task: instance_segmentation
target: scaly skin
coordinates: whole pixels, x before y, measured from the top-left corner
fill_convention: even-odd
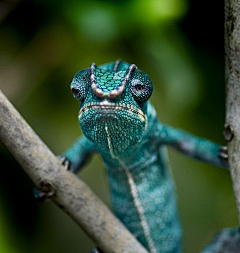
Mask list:
[[[86,162],[92,153],[97,152],[101,155],[106,167],[110,189],[112,205],[115,213],[119,218],[145,247],[152,253],[170,253],[181,252],[181,230],[179,221],[173,182],[166,153],[165,146],[169,145],[194,158],[223,167],[228,167],[227,161],[219,158],[219,146],[207,140],[196,137],[184,132],[159,123],[154,108],[148,101],[153,89],[152,82],[149,76],[128,63],[117,61],[97,67],[93,64],[88,68],[77,73],[73,79],[71,86],[72,93],[81,103],[79,114],[79,123],[85,136],[78,139],[75,144],[64,154],[71,163],[75,173]]]

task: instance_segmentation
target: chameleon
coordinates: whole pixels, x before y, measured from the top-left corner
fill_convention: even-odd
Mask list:
[[[149,100],[153,91],[153,83],[149,75],[138,69],[136,65],[119,60],[98,66],[94,63],[77,73],[72,80],[70,87],[74,97],[81,102],[78,116],[78,120],[84,136],[80,137],[64,154],[74,173],[78,172],[90,158],[93,153],[99,153],[105,165],[109,185],[111,202],[113,210],[116,215],[145,248],[151,253],[182,253],[182,233],[177,206],[175,187],[167,155],[166,147],[171,146],[184,154],[196,159],[228,169],[228,159],[227,149],[205,139],[194,136],[182,130],[163,124],[158,120],[156,112]],[[222,236],[219,240],[215,239],[214,244],[208,246],[203,253],[216,252],[229,252],[219,250],[222,246]],[[226,230],[222,233],[223,237],[232,233],[240,248],[238,227],[230,231]],[[94,252],[98,252],[97,248]]]

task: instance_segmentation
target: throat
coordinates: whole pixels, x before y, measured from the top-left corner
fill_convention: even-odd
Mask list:
[[[118,163],[124,171],[128,170],[129,161],[132,161],[128,159],[125,158],[130,156],[128,154],[134,152],[134,148],[133,150],[129,148],[126,156],[126,153],[119,153],[117,149],[116,151],[116,143],[114,143],[114,140],[116,140],[111,134],[111,132],[107,124],[105,124],[104,128],[106,135],[107,140],[107,144],[108,150],[112,159],[118,162]],[[119,141],[121,142],[122,140],[120,139]],[[116,163],[115,165],[117,165]]]
[[[105,128],[107,139],[108,146],[110,153],[111,157],[114,159],[118,160],[118,161],[120,160],[114,153],[113,147],[111,142],[111,138],[108,128],[107,124],[105,124]]]
[[[113,146],[112,146],[110,133],[109,132],[108,127],[105,123],[105,128],[107,139],[108,146],[110,153],[111,157],[116,160],[117,160],[123,169],[127,177],[128,184],[130,188],[131,195],[133,199],[133,202],[138,214],[143,232],[149,247],[150,251],[150,253],[155,253],[157,252],[152,238],[151,239],[150,230],[144,213],[144,209],[143,207],[140,199],[138,195],[138,191],[132,175],[130,171],[120,157],[114,154]]]

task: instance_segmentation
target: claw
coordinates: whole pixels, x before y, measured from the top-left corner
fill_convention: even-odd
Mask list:
[[[102,253],[104,252],[100,249],[98,248],[94,248],[89,252],[92,253]]]
[[[67,170],[71,172],[73,172],[73,168],[70,161],[68,160],[66,156],[58,156],[60,159],[61,163],[65,168]]]
[[[35,199],[39,202],[44,202],[48,200],[50,198],[55,194],[55,190],[51,185],[47,183],[41,182],[40,185],[41,190],[36,188],[35,186],[34,189],[34,195]]]
[[[45,196],[44,192],[43,192],[39,190],[38,190],[35,186],[33,190],[34,198],[35,198],[37,202],[44,202],[48,200],[49,199]]]
[[[226,146],[222,146],[224,147],[220,147],[219,151],[219,155],[218,156],[221,160],[225,162],[228,161],[229,156],[228,153],[228,147]]]

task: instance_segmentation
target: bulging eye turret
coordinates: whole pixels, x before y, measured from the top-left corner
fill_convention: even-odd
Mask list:
[[[149,99],[152,93],[153,89],[153,85],[151,80],[149,77],[149,76],[142,72],[138,71],[138,73],[136,73],[136,78],[134,78],[131,80],[131,84],[130,89],[132,95],[135,101],[141,106]]]
[[[77,98],[78,98],[80,94],[80,90],[79,89],[75,87],[71,87],[71,91],[72,91],[74,97]]]
[[[70,86],[72,92],[74,97],[82,102],[85,100],[90,86],[90,70],[89,68],[80,71],[75,75]]]

